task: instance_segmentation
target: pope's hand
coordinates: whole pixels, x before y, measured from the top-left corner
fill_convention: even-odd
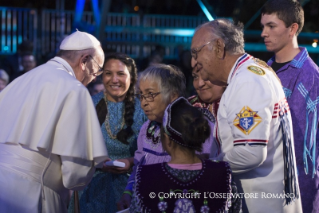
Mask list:
[[[125,158],[123,159],[117,159],[116,161],[122,162],[125,163],[125,167],[108,166],[107,167],[104,163],[103,165],[102,170],[104,172],[108,172],[116,174],[120,174],[125,173],[129,171],[130,171],[130,170],[132,166],[129,159]]]

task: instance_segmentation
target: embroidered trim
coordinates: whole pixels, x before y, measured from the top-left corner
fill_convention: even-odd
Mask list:
[[[158,145],[158,144],[160,141],[160,124],[158,122],[154,121],[150,121],[148,126],[147,128],[146,135],[147,139],[151,141],[154,145]]]
[[[142,198],[140,193],[139,192],[139,188],[141,181],[141,174],[140,176],[141,169],[140,165],[138,165],[136,171],[136,175],[135,190],[134,194],[136,195],[135,197],[137,205],[138,206],[140,207],[139,212],[147,212],[147,207],[145,206],[144,205],[141,198]]]
[[[288,205],[294,200],[298,198],[299,198],[299,196],[296,173],[295,160],[293,146],[294,146],[293,141],[293,134],[291,126],[290,127],[291,123],[288,116],[287,115],[287,111],[288,113],[289,109],[287,109],[285,105],[287,101],[285,97],[283,100],[279,102],[279,111],[280,127],[282,134],[283,153],[284,167],[284,186],[285,194],[294,194],[294,198],[288,197],[286,197],[286,205]]]
[[[136,173],[136,180],[135,189],[134,193],[137,205],[139,207],[138,212],[150,212],[151,209],[150,209],[143,203],[142,196],[140,193],[141,175],[141,170],[142,170],[141,166],[137,166]],[[206,162],[202,160],[202,167],[201,171],[194,179],[187,182],[185,184],[181,184],[179,180],[169,173],[169,172],[165,167],[166,163],[164,162],[160,164],[161,168],[165,175],[167,175],[169,179],[174,181],[177,185],[184,187],[199,180],[204,173],[204,171],[206,168]],[[227,184],[227,193],[231,193],[232,192],[231,183],[231,172],[232,174],[230,167],[228,163],[223,161],[216,161],[212,160],[210,161],[218,163],[222,163],[225,165],[227,178],[226,180]],[[223,206],[216,212],[227,212],[229,208],[231,205],[231,198],[229,197],[223,202]],[[160,199],[160,201],[158,204],[158,209],[163,212],[168,208],[167,203],[163,200],[165,199]],[[203,205],[200,210],[203,210],[200,212],[205,212],[210,208],[206,205],[208,204],[207,200],[204,200]],[[194,191],[195,193],[195,190],[187,190],[190,191]]]
[[[290,110],[288,103],[286,98],[283,99],[278,102],[280,103],[276,103],[274,106],[274,111],[272,117],[272,118],[276,118],[283,115],[288,113]]]
[[[235,67],[232,74],[230,79],[232,79],[239,67],[245,62],[249,59],[253,57],[246,53],[240,58],[239,59],[235,65]]]
[[[243,145],[249,144],[250,145],[259,145],[266,146],[268,142],[268,140],[251,139],[244,139],[242,140],[234,140],[234,146]]]
[[[189,185],[198,181],[204,173],[205,167],[206,169],[206,164],[204,160],[202,160],[202,168],[199,174],[193,179],[187,182],[185,182],[181,183],[177,178],[170,174],[168,170],[165,167],[166,162],[165,164],[165,162],[161,163],[161,166],[162,170],[166,175],[169,178],[175,182],[173,183],[177,183],[176,184],[181,186],[182,187],[188,186]]]
[[[213,123],[217,122],[216,121],[215,117],[214,116],[208,109],[204,108],[198,108],[198,110],[202,112],[208,120],[212,122]]]
[[[143,148],[143,151],[149,153],[150,153],[157,156],[168,156],[168,153],[164,152],[160,153],[146,148]]]
[[[178,144],[185,147],[194,148],[193,146],[183,143],[183,141],[182,134],[175,129],[171,126],[171,112],[172,108],[175,104],[179,102],[183,102],[191,106],[191,105],[188,101],[188,100],[183,97],[176,98],[173,102],[169,104],[165,110],[163,118],[163,128],[165,132],[169,137],[172,140]]]

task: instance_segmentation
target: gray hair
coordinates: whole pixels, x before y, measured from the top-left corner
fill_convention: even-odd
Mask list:
[[[221,38],[224,42],[225,46],[225,50],[230,54],[237,54],[244,53],[244,41],[243,24],[239,22],[236,26],[233,21],[223,18],[219,18],[221,19],[216,19],[212,21],[208,22],[205,23],[196,28],[195,32],[197,32],[200,28],[205,27],[209,28],[210,29],[212,34],[216,36],[217,38]]]
[[[163,99],[167,105],[168,104],[169,104],[172,96],[177,95],[178,97],[183,96],[185,95],[186,87],[186,79],[184,75],[180,70],[180,69],[175,66],[171,65],[159,64],[153,64],[140,73],[138,79],[138,86],[141,80],[142,81],[153,81],[157,83],[160,89]]]

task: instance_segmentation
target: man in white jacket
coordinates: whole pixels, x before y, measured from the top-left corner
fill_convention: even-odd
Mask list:
[[[213,140],[221,146],[221,154],[212,158],[229,162],[234,175],[234,179],[240,192],[245,194],[240,195],[243,200],[243,211],[252,213],[273,212],[302,212],[301,206],[296,168],[291,120],[289,109],[280,81],[271,69],[266,63],[244,52],[243,26],[237,26],[227,19],[215,19],[198,27],[192,41],[192,67],[196,68],[204,80],[209,80],[214,84],[227,87],[221,99],[218,111]]]
[[[83,189],[91,179],[96,167],[107,158],[107,152],[94,107],[90,96],[85,86],[103,71],[104,54],[99,41],[93,35],[77,31],[65,38],[61,44],[59,54],[45,64],[35,68],[14,81],[0,93],[0,202],[1,212],[67,212],[68,193],[69,189],[76,190]]]

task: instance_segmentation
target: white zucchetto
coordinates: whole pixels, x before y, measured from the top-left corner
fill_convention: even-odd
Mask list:
[[[65,38],[62,42],[60,46],[60,50],[82,50],[92,48],[96,48],[94,47],[100,46],[100,42],[92,35],[85,32],[81,32],[77,30],[78,31],[76,31]]]

